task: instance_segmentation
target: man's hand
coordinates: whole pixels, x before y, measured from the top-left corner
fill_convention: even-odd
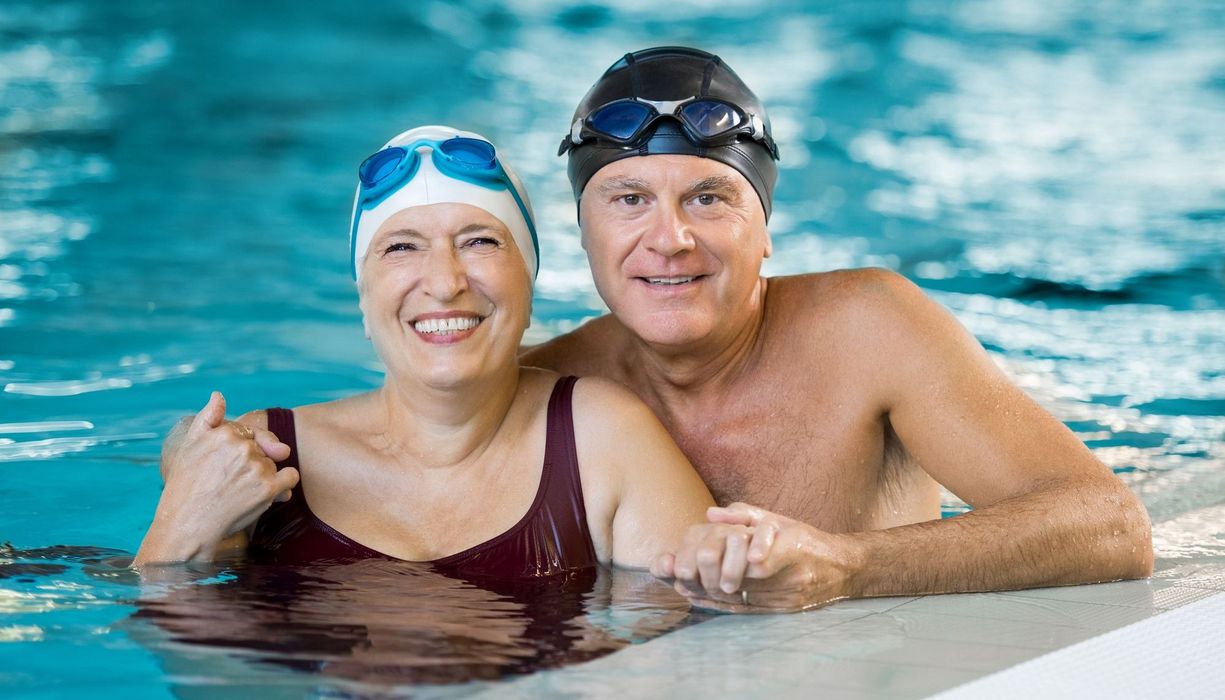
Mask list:
[[[225,420],[225,402],[220,393],[214,392],[206,405],[181,432],[175,446],[164,450],[162,467],[166,482],[154,519],[133,564],[211,558],[218,543],[253,524],[272,502],[288,500],[299,477],[297,470],[289,467],[278,471],[273,460],[287,457],[290,449],[268,431]]]
[[[735,503],[725,508],[710,508],[708,514],[709,524],[693,525],[677,553],[660,555],[652,567],[651,572],[659,578],[673,581],[674,588],[696,606],[731,612],[792,612],[819,607],[852,594],[851,583],[857,551],[849,537],[827,533],[794,520],[742,503]]]

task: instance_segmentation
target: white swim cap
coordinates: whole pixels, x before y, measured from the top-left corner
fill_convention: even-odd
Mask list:
[[[506,226],[521,252],[530,277],[534,282],[538,269],[538,247],[530,201],[521,182],[505,161],[498,157],[492,144],[480,135],[444,126],[430,125],[411,129],[396,136],[362,164],[351,220],[351,262],[355,281],[361,275],[358,261],[365,256],[376,231],[391,216],[410,207],[442,203],[470,204],[487,211]]]

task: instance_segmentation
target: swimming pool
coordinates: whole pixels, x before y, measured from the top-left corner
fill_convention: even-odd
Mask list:
[[[40,2],[9,0],[0,5],[0,542],[12,543],[0,556],[0,694],[92,690],[164,696],[171,681],[188,686],[207,680],[176,670],[169,646],[136,633],[138,590],[112,564],[135,549],[157,497],[157,446],[168,425],[220,388],[234,409],[315,402],[378,385],[382,375],[362,333],[344,252],[354,166],[387,136],[410,124],[446,121],[493,136],[527,181],[541,225],[542,266],[530,339],[544,339],[600,312],[575,232],[573,204],[556,146],[586,85],[621,52],[657,43],[693,44],[722,54],[769,104],[783,155],[769,274],[880,264],[901,271],[954,311],[1021,385],[1075,430],[1143,499],[1158,523],[1225,501],[1225,94],[1225,12],[1214,2],[1025,3],[1020,1],[812,3],[700,3],[424,2],[355,9],[340,3],[305,13],[289,3]],[[627,602],[605,606],[601,652],[691,623],[632,580]],[[306,687],[311,675],[258,661],[227,671],[257,687]],[[1220,557],[1222,542],[1203,537],[1179,555]],[[234,585],[235,572],[205,572],[200,588]],[[189,639],[174,653],[197,654]],[[963,508],[949,497],[946,515]]]

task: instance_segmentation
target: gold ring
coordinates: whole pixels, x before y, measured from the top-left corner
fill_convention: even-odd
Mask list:
[[[742,604],[745,606],[749,606],[749,599],[747,590],[742,590],[741,593]]]
[[[254,436],[254,431],[251,427],[237,423],[231,423],[233,429],[238,436],[243,439],[252,439]]]

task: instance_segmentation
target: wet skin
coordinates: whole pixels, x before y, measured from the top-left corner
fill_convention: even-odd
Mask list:
[[[480,208],[462,204],[436,204],[406,208],[381,224],[363,261],[359,293],[365,328],[387,370],[381,389],[334,401],[295,408],[300,468],[277,471],[267,455],[283,460],[289,449],[268,432],[267,415],[257,410],[230,424],[220,395],[168,437],[161,464],[167,484],[135,565],[212,559],[218,552],[245,549],[252,525],[274,499],[284,500],[299,478],[311,509],[326,524],[367,547],[401,560],[424,561],[445,557],[494,538],[516,524],[531,507],[540,483],[546,442],[547,404],[558,375],[520,366],[517,353],[530,314],[531,282],[513,238],[500,221]],[[675,547],[712,502],[709,493],[650,410],[619,385],[594,377],[576,383],[573,398],[575,443],[589,532],[599,562],[643,569],[660,553]],[[623,445],[625,433],[639,438]]]
[[[742,578],[753,607],[800,609],[848,596],[996,589],[1146,576],[1152,568],[1149,524],[1141,503],[1061,424],[1014,386],[967,331],[903,277],[880,269],[850,270],[767,279],[760,276],[761,261],[772,252],[762,207],[745,179],[721,162],[689,156],[648,156],[619,160],[596,172],[582,195],[579,224],[597,288],[612,312],[524,354],[524,363],[567,373],[602,376],[626,385],[654,410],[721,503],[748,502],[772,512],[743,507],[711,513],[712,524],[691,533],[687,544],[656,568],[698,603],[730,609],[743,609]],[[971,505],[974,513],[941,522],[939,518],[938,481]],[[747,551],[774,542],[772,556]],[[753,540],[755,529],[774,533]]]

